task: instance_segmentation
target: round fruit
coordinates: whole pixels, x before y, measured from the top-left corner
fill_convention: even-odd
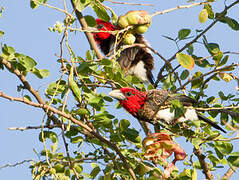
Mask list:
[[[134,35],[130,33],[129,33],[127,34],[126,34],[123,40],[123,43],[127,45],[131,45],[134,44],[134,43],[136,39]]]
[[[123,28],[125,28],[129,25],[127,17],[123,16],[120,16],[118,20],[118,25]]]
[[[151,24],[146,24],[144,25],[140,25],[135,28],[134,29],[134,30],[136,33],[141,34],[145,33],[148,29],[150,25]]]

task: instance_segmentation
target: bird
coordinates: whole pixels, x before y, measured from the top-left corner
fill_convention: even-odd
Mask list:
[[[213,127],[225,133],[227,132],[214,122],[204,116],[194,109],[193,105],[197,103],[195,99],[192,98],[185,95],[179,94],[174,94],[169,91],[161,89],[154,89],[147,91],[140,91],[136,89],[129,87],[123,87],[125,88],[115,89],[108,93],[112,97],[118,100],[123,108],[137,119],[155,124],[157,122],[161,121],[169,125],[174,125],[177,123],[186,122],[184,121],[190,120],[192,121],[201,120],[207,123]],[[175,115],[175,109],[170,111],[170,106],[174,100],[179,101],[184,108],[185,111],[177,117]]]
[[[145,39],[142,34],[134,34],[135,38],[136,38],[135,43],[137,43],[144,44],[146,47],[132,47],[125,49],[121,52],[120,56],[117,60],[121,67],[124,71],[131,75],[134,75],[139,78],[140,81],[153,84],[154,82],[154,78],[152,72],[152,71],[154,67],[154,59],[152,55],[152,51],[148,48],[146,48],[151,46],[149,44]],[[93,36],[97,44],[101,50],[105,55],[109,54],[116,40],[116,36],[109,32],[94,32]],[[96,25],[97,30],[102,31],[115,31],[120,29],[120,27],[114,25],[109,22],[104,21],[100,19],[96,19],[97,27]],[[123,44],[122,42],[117,45],[116,49],[119,49]]]

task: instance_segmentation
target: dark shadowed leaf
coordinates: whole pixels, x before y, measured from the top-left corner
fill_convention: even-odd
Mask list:
[[[199,70],[198,72],[196,72],[193,76],[193,81],[191,83],[191,88],[194,89],[198,88],[202,85],[203,81],[203,78],[200,78],[202,74]],[[199,79],[196,79],[197,78]]]
[[[239,24],[236,20],[229,17],[225,17],[225,20],[229,27],[230,27],[234,30],[238,31],[239,29]]]
[[[229,156],[227,160],[228,160],[229,163],[233,166],[239,167],[239,156]]]
[[[213,19],[214,17],[214,13],[210,4],[207,4],[203,7],[207,10],[208,16],[209,19]]]
[[[130,126],[130,122],[128,120],[124,119],[123,118],[120,122],[119,126],[121,130],[123,130],[129,127]]]
[[[109,21],[110,19],[110,18],[105,9],[102,5],[98,3],[94,3],[92,6],[93,9],[99,18],[105,21]]]
[[[189,75],[189,71],[187,70],[185,70],[181,73],[180,78],[181,80],[185,80],[188,76]]]
[[[84,16],[84,17],[86,21],[88,26],[92,27],[96,26],[96,21],[94,17],[89,15],[88,15]]]
[[[185,39],[190,33],[192,31],[189,29],[181,29],[178,33],[178,39],[181,40]]]

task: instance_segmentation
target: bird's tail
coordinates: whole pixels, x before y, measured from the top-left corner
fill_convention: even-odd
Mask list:
[[[205,122],[209,124],[213,127],[217,129],[222,131],[222,132],[226,133],[227,132],[214,122],[204,116],[199,113],[197,113],[199,119],[204,121]]]

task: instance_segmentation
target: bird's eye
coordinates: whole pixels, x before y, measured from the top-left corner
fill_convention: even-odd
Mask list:
[[[131,96],[133,94],[130,92],[126,92],[125,95],[127,96]]]

